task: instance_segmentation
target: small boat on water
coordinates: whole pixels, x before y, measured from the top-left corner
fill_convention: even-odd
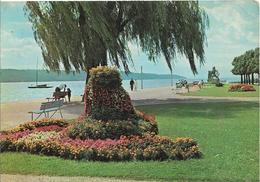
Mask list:
[[[37,85],[32,86],[34,85],[28,86],[28,88],[51,88],[54,86],[49,86],[46,84],[39,84],[41,85],[35,84]]]
[[[34,85],[28,86],[28,88],[51,88],[54,87],[46,84],[38,84],[38,57],[37,59],[36,74],[36,84]]]

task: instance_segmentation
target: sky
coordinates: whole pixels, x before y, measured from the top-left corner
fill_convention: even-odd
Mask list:
[[[214,65],[219,72],[221,78],[227,78],[234,77],[231,72],[233,59],[248,50],[253,49],[259,46],[259,7],[257,2],[252,0],[240,0],[233,1],[199,1],[200,6],[205,10],[209,17],[210,26],[206,33],[207,37],[207,45],[205,45],[205,63],[201,66],[197,60],[198,75],[194,75],[190,69],[187,58],[179,54],[173,61],[174,63],[173,74],[183,75],[188,78],[207,78],[208,71],[212,69]],[[41,50],[34,40],[33,33],[31,25],[26,16],[23,9],[25,2],[1,2],[1,27],[0,31],[1,49],[1,63],[0,65],[2,69],[36,69],[36,61],[38,58],[39,64],[39,69],[44,68],[43,59],[41,55]],[[149,73],[166,74],[170,73],[163,56],[155,63],[149,61],[147,56],[142,52],[140,48],[133,44],[128,45],[132,53],[132,57],[134,62],[134,67],[130,67],[131,72],[140,72],[140,67],[143,66],[143,72]]]

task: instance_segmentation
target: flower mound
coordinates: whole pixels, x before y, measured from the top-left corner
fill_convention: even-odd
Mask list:
[[[9,151],[22,151],[37,154],[56,156],[68,159],[81,159],[99,161],[113,161],[136,160],[165,160],[169,159],[176,160],[184,160],[192,158],[200,158],[202,154],[199,150],[197,143],[192,138],[178,138],[174,140],[166,137],[158,136],[158,127],[154,116],[138,111],[133,106],[130,98],[127,92],[123,89],[119,72],[117,70],[107,67],[97,67],[90,70],[90,79],[86,87],[85,94],[85,114],[70,123],[64,120],[50,119],[44,119],[25,123],[10,130],[0,132],[0,152]]]
[[[230,86],[228,91],[233,92],[243,92],[252,91],[256,91],[254,87],[252,85],[242,84],[234,84],[236,85],[232,85]]]

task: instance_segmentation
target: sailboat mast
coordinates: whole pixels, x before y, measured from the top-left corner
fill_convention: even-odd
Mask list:
[[[36,71],[36,87],[38,84],[38,58],[37,56],[37,60]]]

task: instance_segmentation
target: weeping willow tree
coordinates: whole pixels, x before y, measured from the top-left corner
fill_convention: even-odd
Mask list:
[[[46,66],[52,71],[58,71],[63,68],[67,72],[74,70],[79,71],[84,70],[88,74],[90,69],[98,65],[107,65],[109,61],[115,66],[124,68],[125,72],[129,72],[128,65],[132,63],[131,53],[128,46],[130,42],[138,45],[151,61],[157,61],[160,56],[164,57],[169,68],[172,72],[172,64],[177,52],[187,57],[190,66],[193,73],[197,73],[195,62],[196,57],[199,63],[204,63],[204,46],[206,41],[205,30],[208,26],[208,19],[206,13],[199,6],[198,1],[136,2],[111,1],[107,2],[51,2],[27,2],[24,8],[30,22],[32,23],[35,39],[42,51],[42,55]]]

